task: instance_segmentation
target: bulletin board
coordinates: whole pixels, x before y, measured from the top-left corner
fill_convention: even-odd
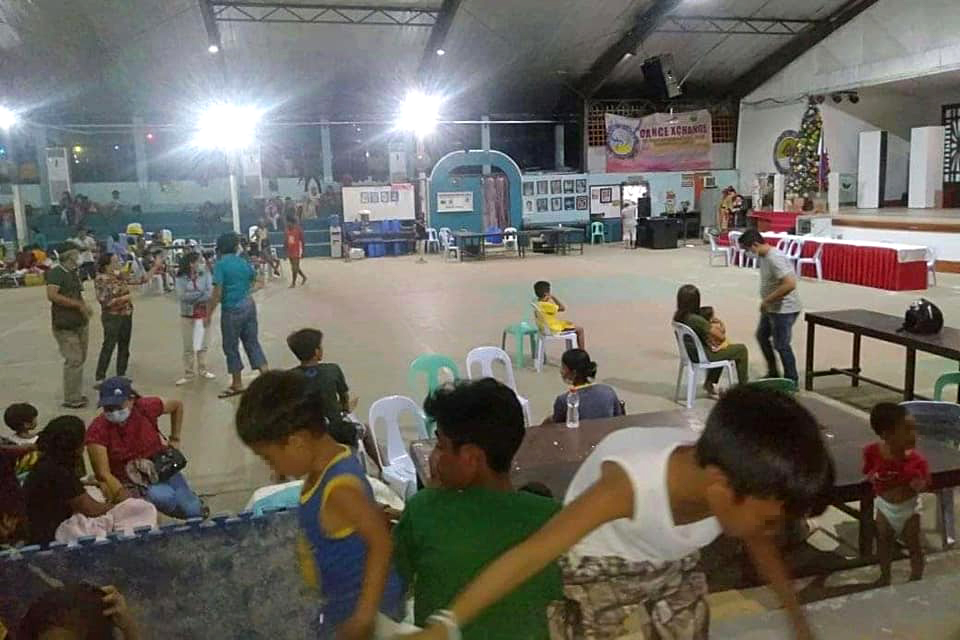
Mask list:
[[[611,184],[609,185],[596,185],[590,187],[590,215],[597,215],[607,218],[614,218],[619,219],[621,216],[621,184]]]
[[[526,177],[522,181],[523,218],[535,220],[538,214],[543,217],[576,219],[578,217],[587,217],[589,209],[589,202],[587,184],[587,176],[583,174],[548,174],[536,176]]]
[[[413,185],[408,183],[399,183],[383,186],[354,186],[342,188],[343,211],[345,221],[356,221],[361,211],[369,212],[370,220],[411,220],[415,218],[415,190]]]

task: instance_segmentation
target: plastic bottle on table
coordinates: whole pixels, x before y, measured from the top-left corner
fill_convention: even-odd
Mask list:
[[[570,391],[567,395],[567,405],[566,424],[567,428],[575,429],[580,427],[579,410],[579,405],[580,401],[578,392],[574,391]]]

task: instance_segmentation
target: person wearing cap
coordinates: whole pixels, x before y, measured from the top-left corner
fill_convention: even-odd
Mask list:
[[[45,274],[46,296],[51,303],[52,331],[64,361],[63,370],[63,406],[72,409],[79,409],[87,406],[88,398],[82,394],[84,364],[87,356],[89,319],[94,311],[82,298],[83,285],[78,271],[79,265],[79,250],[70,247],[61,252],[59,263]]]
[[[95,475],[109,494],[108,499],[116,500],[118,496],[133,495],[142,497],[153,504],[159,511],[171,517],[182,518],[202,517],[205,509],[198,496],[194,493],[181,473],[177,473],[164,482],[156,482],[144,487],[135,483],[130,476],[129,469],[143,470],[143,463],[159,453],[168,445],[179,449],[184,407],[180,401],[151,396],[142,396],[132,389],[131,382],[127,378],[114,377],[104,381],[100,388],[98,405],[103,410],[92,422],[87,430],[86,447]],[[166,438],[161,433],[158,421],[161,415],[170,415],[170,433]]]

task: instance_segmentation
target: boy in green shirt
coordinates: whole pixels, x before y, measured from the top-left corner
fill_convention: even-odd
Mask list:
[[[439,388],[425,401],[424,410],[436,422],[438,443],[430,458],[431,475],[439,481],[440,488],[425,488],[408,501],[400,521],[394,529],[395,564],[400,575],[413,589],[416,624],[424,626],[429,615],[447,604],[484,566],[536,531],[560,509],[560,505],[551,499],[512,489],[509,476],[512,460],[524,437],[524,414],[513,390],[488,377],[478,381],[462,381]],[[563,599],[560,569],[554,562],[462,629],[463,640],[546,640],[549,636],[546,611],[552,601]]]

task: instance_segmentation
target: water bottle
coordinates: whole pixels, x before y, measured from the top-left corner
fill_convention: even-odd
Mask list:
[[[580,404],[579,394],[575,391],[570,391],[567,395],[567,405],[566,424],[567,428],[574,429],[579,428],[579,402]]]

